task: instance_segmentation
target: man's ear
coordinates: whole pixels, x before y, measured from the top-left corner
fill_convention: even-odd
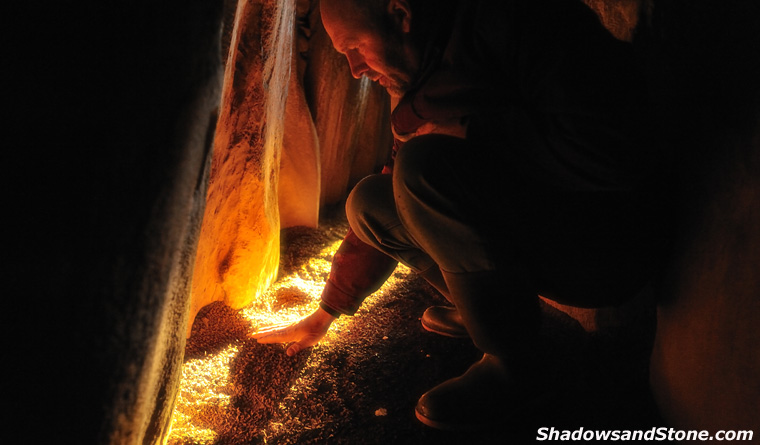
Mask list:
[[[411,29],[412,12],[408,0],[389,0],[387,8],[387,13],[389,14],[393,21],[403,33],[409,33]]]

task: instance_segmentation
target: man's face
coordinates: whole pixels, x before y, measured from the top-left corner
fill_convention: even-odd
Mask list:
[[[348,1],[322,1],[321,12],[324,26],[336,50],[346,56],[353,76],[357,79],[364,75],[384,87],[392,97],[401,97],[409,89],[416,71],[414,60],[400,30],[396,29],[384,29],[380,26],[369,26],[363,16],[350,6],[345,6]]]

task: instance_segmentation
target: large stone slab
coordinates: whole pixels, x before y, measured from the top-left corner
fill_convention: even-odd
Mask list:
[[[675,150],[675,163],[672,174],[677,193],[672,216],[677,223],[676,240],[658,311],[658,329],[652,357],[651,378],[655,398],[665,421],[675,428],[707,430],[714,434],[721,430],[754,430],[755,442],[760,428],[760,328],[760,143],[760,66],[756,55],[760,42],[757,24],[760,20],[759,3],[751,1],[685,0],[656,0],[639,48],[649,61],[655,94],[668,142]]]
[[[160,444],[167,431],[181,369],[193,264],[206,192],[211,147],[222,82],[222,61],[220,55],[221,1],[193,1],[47,4],[16,4],[2,16],[14,18],[4,28],[14,39],[7,61],[7,83],[17,94],[4,95],[7,108],[4,141],[7,151],[4,189],[10,191],[3,223],[8,238],[4,248],[12,263],[5,266],[6,321],[2,324],[6,341],[4,400],[10,408],[4,416],[4,443]]]
[[[220,301],[233,308],[240,308],[250,303],[266,289],[276,277],[279,259],[279,235],[280,227],[277,184],[279,176],[287,95],[292,70],[295,17],[295,0],[239,0],[226,67],[221,109],[215,137],[211,176],[193,280],[190,320],[207,304]]]
[[[354,184],[368,174],[378,171],[387,160],[392,146],[392,135],[390,129],[390,100],[382,88],[365,78],[353,79],[344,56],[335,51],[329,38],[322,25],[319,10],[314,8],[310,17],[311,36],[308,63],[305,76],[305,92],[313,115],[320,144],[321,178],[321,206],[335,205],[343,201]]]

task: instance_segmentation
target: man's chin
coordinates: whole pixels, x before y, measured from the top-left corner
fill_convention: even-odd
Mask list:
[[[374,82],[383,87],[391,97],[395,97],[400,98],[409,90],[403,86],[400,86],[398,82],[396,82],[385,76],[381,76],[374,80]]]
[[[401,88],[396,85],[390,84],[384,84],[380,82],[378,82],[380,85],[384,87],[387,92],[391,97],[395,97],[398,98],[403,97],[406,92],[406,89]]]

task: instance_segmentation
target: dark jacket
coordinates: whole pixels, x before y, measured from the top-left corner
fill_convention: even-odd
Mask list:
[[[467,139],[474,141],[499,141],[497,149],[504,151],[505,168],[529,181],[540,181],[544,187],[558,193],[635,191],[647,184],[661,155],[651,139],[651,123],[647,121],[647,95],[630,45],[611,36],[588,7],[576,0],[454,0],[450,8],[437,8],[441,13],[416,36],[424,49],[422,68],[414,85],[393,111],[391,121],[396,134],[412,134],[424,122],[460,120],[468,125]],[[334,314],[353,314],[364,299],[382,285],[396,265],[395,261],[365,244],[349,231],[335,258],[322,298],[322,308]],[[394,145],[394,154],[403,145],[398,139]],[[392,158],[384,172],[392,172]]]

